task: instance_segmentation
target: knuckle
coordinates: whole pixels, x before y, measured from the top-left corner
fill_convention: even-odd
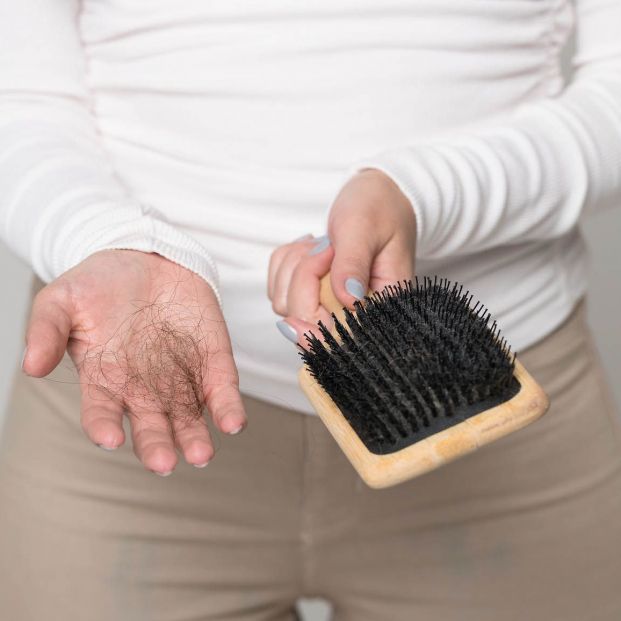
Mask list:
[[[133,414],[134,422],[132,433],[134,442],[144,448],[161,445],[166,445],[170,439],[170,433],[161,429],[148,420],[147,415],[141,416],[139,422],[135,421],[137,415]]]
[[[34,307],[45,304],[45,302],[49,295],[48,286],[42,289],[34,296],[33,301],[33,305]]]
[[[237,369],[221,368],[220,365],[214,364],[208,371],[204,392],[207,403],[213,405],[215,399],[216,404],[222,401],[226,395],[226,390],[232,390],[237,392],[239,389],[239,375]]]
[[[291,283],[296,283],[305,278],[308,273],[311,272],[313,265],[312,256],[305,255],[300,257],[291,274]]]
[[[38,299],[46,304],[52,303],[60,307],[65,307],[72,296],[72,288],[69,280],[65,277],[61,276],[46,286],[39,292],[35,298],[36,301]]]
[[[222,378],[226,378],[225,385],[237,385],[239,380],[239,374],[232,351],[221,351],[213,362],[215,362],[222,375]]]
[[[288,247],[287,245],[281,245],[272,251],[269,261],[269,265],[268,270],[271,272],[276,270],[282,261],[287,251]]]
[[[346,254],[336,259],[334,269],[341,272],[354,275],[361,276],[364,278],[367,276],[368,266],[369,262],[358,255]]]
[[[286,298],[283,298],[283,296],[277,296],[272,301],[272,310],[277,314],[283,317],[287,315],[287,307]]]
[[[286,251],[288,244],[282,244],[273,249],[270,256],[271,260],[274,260],[284,253]]]
[[[134,445],[143,449],[146,449],[150,444],[152,440],[150,438],[146,428],[142,427],[133,429],[133,433]]]
[[[287,287],[284,286],[282,282],[279,282],[274,285],[272,294],[271,303],[273,311],[279,314],[283,314],[286,310]],[[290,286],[290,280],[287,286]]]
[[[310,278],[315,276],[314,275],[315,266],[313,261],[314,257],[309,255],[305,255],[300,258],[291,275],[290,287],[299,285]]]
[[[270,278],[273,277],[276,271],[276,267],[277,265],[275,255],[276,254],[272,253],[269,260],[268,267],[268,274]]]

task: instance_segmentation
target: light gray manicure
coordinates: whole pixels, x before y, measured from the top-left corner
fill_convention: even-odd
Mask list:
[[[328,236],[324,235],[316,239],[316,245],[309,251],[308,255],[315,255],[327,249],[330,245],[330,240]]]
[[[290,341],[296,344],[298,340],[297,333],[293,327],[284,320],[280,320],[276,322],[276,326],[282,335]]]
[[[364,297],[365,291],[363,284],[357,279],[351,277],[346,279],[345,284],[345,288],[348,293],[354,297],[359,300]]]

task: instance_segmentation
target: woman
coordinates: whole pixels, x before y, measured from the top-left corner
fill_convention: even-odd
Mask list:
[[[5,2],[1,10],[0,106],[1,216],[3,237],[38,275],[23,364],[12,393],[0,459],[1,602],[9,619],[293,620],[297,596],[323,595],[333,602],[336,620],[459,619],[618,619],[621,612],[621,434],[584,319],[585,253],[578,225],[582,216],[620,201],[621,129],[621,4],[610,0],[558,0],[499,2],[436,0],[282,2],[73,0]],[[298,353],[291,343],[327,315],[318,300],[318,280],[329,271],[337,298],[348,307],[368,289],[418,274],[437,274],[462,282],[489,307],[522,361],[548,392],[553,406],[542,420],[476,453],[418,479],[381,491],[370,491],[358,478],[297,387]],[[560,70],[561,50],[575,30],[574,78],[565,85]],[[79,380],[67,381],[65,354],[76,366]],[[212,421],[197,416],[205,403]]]

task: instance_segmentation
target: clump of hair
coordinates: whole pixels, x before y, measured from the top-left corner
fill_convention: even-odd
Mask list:
[[[160,411],[171,420],[189,422],[199,419],[203,414],[205,404],[204,393],[204,371],[210,347],[208,341],[210,333],[204,330],[203,319],[197,317],[195,310],[173,302],[154,302],[139,307],[116,331],[106,344],[90,348],[81,364],[82,375],[93,385],[136,415],[145,412]]]

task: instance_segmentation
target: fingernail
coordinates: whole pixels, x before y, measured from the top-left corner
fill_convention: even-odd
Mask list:
[[[23,367],[25,359],[27,352],[27,345],[24,349],[21,359],[20,366],[21,369],[24,370]]]
[[[309,239],[313,238],[313,235],[309,233],[304,235],[303,235],[293,240],[292,244],[293,243]]]
[[[113,451],[117,449],[119,447],[115,446],[108,446],[101,444],[97,444],[98,447],[104,450],[109,451]]]
[[[276,326],[282,335],[290,341],[297,344],[298,338],[297,333],[295,329],[289,324],[284,320],[280,320],[276,322]]]
[[[354,297],[359,300],[364,297],[365,291],[363,284],[357,279],[351,277],[346,279],[345,284],[345,288],[348,293]]]
[[[171,471],[161,472],[156,471],[152,470],[152,472],[161,477],[167,477],[171,475],[172,473],[172,469]]]
[[[235,435],[239,433],[243,430],[244,426],[243,424],[237,428],[232,431],[229,432],[229,435]]]
[[[308,255],[315,255],[327,249],[330,245],[330,240],[327,234],[316,239],[316,245],[309,251]]]
[[[201,469],[207,466],[210,462],[209,461],[199,464],[193,464],[194,467],[197,468]]]

